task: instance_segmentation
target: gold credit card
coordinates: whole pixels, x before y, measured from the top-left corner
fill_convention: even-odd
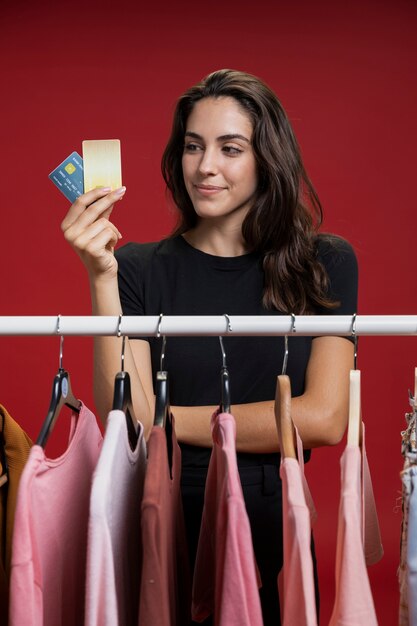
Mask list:
[[[84,192],[87,192],[97,187],[111,187],[113,190],[122,187],[121,168],[121,161],[120,140],[114,139],[112,140],[85,140],[82,142],[84,173]]]

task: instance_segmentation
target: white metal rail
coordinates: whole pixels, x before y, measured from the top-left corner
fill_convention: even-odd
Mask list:
[[[159,329],[161,335],[172,336],[219,336],[224,335],[247,336],[300,335],[298,336],[321,335],[351,336],[353,316],[341,315],[315,316],[295,316],[294,330],[292,317],[277,315],[255,316],[168,316],[123,316],[120,325],[120,335],[139,336],[156,336]],[[119,334],[119,316],[70,316],[60,315],[58,332],[58,316],[0,316],[0,335],[16,335],[34,336],[45,335],[110,336]],[[357,315],[355,321],[355,335],[378,336],[382,335],[417,336],[417,315]]]

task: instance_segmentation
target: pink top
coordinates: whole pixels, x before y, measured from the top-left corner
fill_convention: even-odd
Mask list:
[[[296,430],[298,449],[298,456],[300,463],[295,458],[286,458],[281,460],[280,474],[282,481],[283,522],[283,543],[284,555],[281,585],[283,590],[280,595],[283,618],[283,626],[317,626],[317,618],[315,597],[314,574],[311,550],[311,526],[316,517],[316,513],[304,474],[303,454],[301,441]]]
[[[10,626],[21,626],[26,623],[35,626],[78,626],[83,623],[88,519],[91,479],[100,451],[102,437],[94,415],[82,404],[79,415],[72,413],[68,449],[59,457],[53,460],[46,457],[43,448],[37,445],[33,446],[21,477],[18,491],[12,549],[10,604]]]
[[[365,490],[362,489],[362,462],[367,466],[366,455],[364,459],[360,447],[355,445],[347,445],[341,459],[341,497],[339,511],[336,564],[336,594],[334,606],[329,626],[377,626],[377,620],[366,567],[364,548],[364,527],[369,529],[365,534],[368,538],[367,542],[369,557],[373,562],[382,549],[379,536],[379,527],[377,523],[375,506],[363,506],[363,498],[373,490],[370,480],[369,469],[365,470],[363,479],[367,486]],[[363,431],[363,454],[365,454]],[[374,534],[371,542],[372,532],[373,528]],[[364,514],[365,510],[365,527],[364,524]]]
[[[372,484],[371,476],[366,453],[365,442],[365,426],[362,422],[361,444],[362,458],[362,508],[363,530],[363,539],[365,559],[367,566],[377,563],[382,557],[384,553],[381,538],[378,518]]]
[[[125,413],[116,410],[110,412],[107,419],[104,441],[93,478],[91,493],[88,536],[86,609],[85,626],[129,626],[137,623],[141,562],[140,511],[146,466],[146,449],[143,433],[143,426],[139,425],[138,439],[135,449],[131,449],[128,437]]]
[[[214,626],[261,626],[263,622],[258,589],[257,571],[253,549],[250,526],[246,510],[238,472],[235,447],[236,431],[235,421],[232,415],[215,412],[211,421],[213,444],[205,490],[205,498],[194,574],[193,589],[192,615],[194,620],[200,622],[214,612]]]
[[[167,422],[166,430],[158,426],[153,426],[148,443],[148,459],[141,510],[143,561],[140,592],[139,626],[184,626],[190,622],[190,584],[188,555],[186,544],[185,528],[180,490],[181,452],[176,439],[174,421],[172,417],[172,426]],[[168,454],[172,454],[172,461],[170,466]]]

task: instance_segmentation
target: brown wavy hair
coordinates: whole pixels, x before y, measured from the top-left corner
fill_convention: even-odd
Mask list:
[[[242,234],[249,250],[259,252],[262,258],[264,277],[263,306],[268,309],[276,309],[284,313],[306,314],[313,313],[317,306],[332,308],[337,305],[327,296],[328,278],[324,268],[317,258],[317,244],[318,230],[322,221],[322,208],[317,194],[304,168],[298,144],[286,113],[274,92],[260,79],[250,74],[230,69],[222,69],[208,75],[199,83],[187,90],[178,100],[174,114],[171,134],[162,158],[161,169],[168,191],[179,210],[179,221],[171,236],[182,234],[196,225],[197,216],[185,186],[182,168],[182,160],[187,119],[196,103],[203,98],[233,97],[250,117],[253,126],[252,147],[257,164],[258,182],[257,195],[242,224]]]

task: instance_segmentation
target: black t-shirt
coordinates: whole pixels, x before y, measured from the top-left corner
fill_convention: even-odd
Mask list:
[[[261,259],[257,252],[235,257],[218,257],[193,248],[181,235],[154,243],[128,243],[116,251],[120,296],[124,315],[222,315],[226,313],[233,319],[233,315],[282,315],[278,311],[266,310],[262,304],[264,281]],[[215,337],[167,337],[164,367],[169,373],[171,405],[185,406],[218,405],[220,401],[220,370],[222,363],[219,339]],[[284,354],[284,337],[234,337],[232,332],[223,338],[230,378],[231,402],[237,404],[273,400],[275,396],[276,376],[281,373]],[[318,257],[328,273],[330,296],[341,305],[335,309],[316,309],[315,314],[353,315],[357,309],[357,261],[351,246],[343,239],[318,237]],[[312,337],[289,337],[289,354],[287,372],[290,378],[293,396],[301,395],[304,390],[306,368],[310,354]],[[208,466],[210,450],[182,444],[183,464],[187,466]],[[239,465],[279,463],[279,454],[254,454],[238,453]],[[153,374],[159,369],[162,338],[146,337],[150,344]]]

